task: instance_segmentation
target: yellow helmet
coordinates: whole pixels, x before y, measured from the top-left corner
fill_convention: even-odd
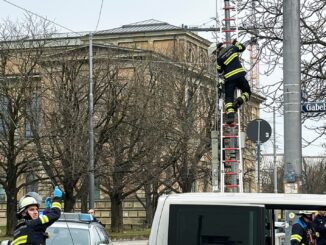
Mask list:
[[[39,209],[39,204],[35,198],[30,196],[25,196],[21,198],[19,202],[19,205],[18,210],[19,208],[17,215],[21,215],[23,211],[24,211],[30,206],[34,205],[38,207]]]

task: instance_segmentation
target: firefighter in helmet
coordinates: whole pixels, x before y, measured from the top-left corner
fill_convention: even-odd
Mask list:
[[[315,238],[316,238],[314,229],[312,224],[315,211],[311,211],[307,210],[309,211],[301,211],[297,214],[300,216],[298,220],[292,227],[292,231],[290,239],[291,245],[298,245],[305,244],[309,245],[311,244],[315,244]]]
[[[56,186],[53,193],[52,205],[46,215],[39,216],[39,207],[40,205],[36,198],[27,194],[20,199],[19,204],[19,209],[17,213],[18,223],[15,230],[14,235],[14,239],[12,245],[28,244],[37,245],[44,245],[47,243],[45,241],[48,236],[46,232],[46,229],[57,220],[59,219],[61,212],[61,203],[62,193],[60,189]]]
[[[222,76],[225,82],[224,84],[225,94],[225,100],[226,122],[231,125],[234,122],[235,112],[239,109],[241,105],[249,100],[251,95],[251,89],[247,80],[245,76],[246,72],[242,65],[239,57],[239,53],[242,53],[246,48],[245,44],[243,44],[234,39],[231,46],[224,47],[224,43],[212,44],[208,49],[209,55],[216,55],[216,59],[217,63],[216,65],[218,73]],[[237,88],[241,90],[242,94],[234,101],[234,93]]]
[[[326,245],[326,218],[325,211],[323,210],[319,210],[316,214],[314,218],[313,223],[316,234],[316,240],[318,245]]]

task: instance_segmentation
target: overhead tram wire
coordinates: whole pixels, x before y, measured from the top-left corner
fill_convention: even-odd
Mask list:
[[[71,29],[64,26],[60,24],[50,20],[42,16],[27,9],[11,2],[7,0],[2,0],[5,2],[9,4],[26,12],[32,15],[34,15],[53,24],[76,34],[78,34],[78,33]]]
[[[98,18],[95,30],[95,33],[97,31],[98,27],[101,17],[101,15],[103,7],[103,2],[105,1],[102,0],[101,3],[101,5]]]

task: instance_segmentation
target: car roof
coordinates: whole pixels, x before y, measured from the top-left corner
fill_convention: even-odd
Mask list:
[[[60,218],[53,224],[50,226],[53,227],[66,228],[68,225],[70,229],[71,228],[84,229],[88,229],[92,226],[99,226],[98,222],[95,222],[93,218],[94,217],[89,214],[83,213],[70,213],[62,212]]]
[[[93,224],[91,223],[87,223],[75,222],[59,220],[60,221],[57,221],[51,225],[51,227],[66,228],[68,226],[69,228],[86,229],[88,230]]]

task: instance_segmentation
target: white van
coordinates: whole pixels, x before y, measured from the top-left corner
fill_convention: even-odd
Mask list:
[[[274,222],[285,222],[284,226],[290,229],[292,224],[296,221],[297,217],[295,214],[300,210],[326,210],[326,195],[292,194],[240,193],[184,193],[160,196],[158,204],[151,230],[149,241],[149,245],[231,245],[239,244],[248,245],[271,245],[290,244],[286,239],[287,235],[284,231],[280,231],[279,223]]]

